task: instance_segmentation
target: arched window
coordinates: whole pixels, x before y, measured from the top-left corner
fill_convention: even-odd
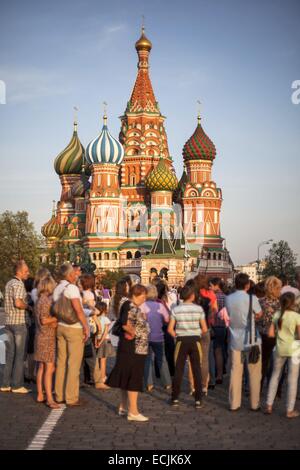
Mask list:
[[[109,260],[109,253],[104,253],[104,260]]]
[[[136,259],[142,258],[141,257],[141,252],[140,251],[136,251],[134,257]]]
[[[223,254],[219,253],[218,258],[220,260],[222,260],[222,255]]]
[[[117,260],[118,258],[117,257],[117,253],[112,253],[112,258],[113,260]]]
[[[101,260],[102,260],[102,255],[101,251],[98,255],[98,259]]]
[[[135,174],[131,174],[129,177],[129,184],[132,186],[136,185],[136,176]]]
[[[213,260],[216,260],[217,256],[216,253],[213,253]]]
[[[93,253],[93,260],[97,260],[97,257],[96,253]]]
[[[211,258],[211,253],[209,252],[207,256],[207,259],[210,260]]]
[[[126,258],[128,259],[132,259],[132,254],[129,250],[126,254]]]

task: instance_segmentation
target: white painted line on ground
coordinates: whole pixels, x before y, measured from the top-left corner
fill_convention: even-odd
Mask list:
[[[38,431],[29,445],[26,450],[42,450],[62,415],[67,406],[61,405],[61,409],[52,409],[49,415],[44,423]]]

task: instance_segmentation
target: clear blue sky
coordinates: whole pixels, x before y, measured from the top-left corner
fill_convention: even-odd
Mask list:
[[[250,2],[239,0],[151,0],[113,0],[7,1],[3,0],[0,9],[0,78],[7,84],[7,105],[0,105],[0,210],[27,210],[37,229],[51,216],[51,199],[58,199],[60,192],[59,180],[53,169],[54,158],[68,143],[72,133],[73,105],[79,106],[79,135],[84,146],[97,135],[100,126],[103,100],[109,103],[109,126],[112,133],[118,135],[120,123],[118,118],[123,112],[135,81],[137,58],[134,44],[140,33],[141,15],[146,16],[146,32],[153,44],[151,55],[151,79],[162,113],[167,116],[166,125],[170,148],[178,176],[182,173],[182,147],[196,126],[197,98],[202,102],[202,125],[218,149],[212,177],[223,190],[222,233],[236,265],[256,259],[257,243],[268,238],[287,240],[296,253],[300,253],[300,188],[300,105],[291,104],[291,83],[300,78],[300,1],[254,0]]]

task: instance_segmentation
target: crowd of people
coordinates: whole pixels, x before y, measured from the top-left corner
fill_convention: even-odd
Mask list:
[[[4,306],[5,310],[6,358],[0,391],[25,394],[32,390],[24,384],[26,359],[26,380],[36,382],[36,401],[56,410],[63,404],[73,407],[82,405],[80,387],[88,384],[101,391],[108,391],[112,388],[120,389],[120,402],[116,412],[130,421],[146,422],[150,419],[139,412],[138,395],[145,390],[151,393],[160,378],[161,385],[170,395],[170,405],[178,408],[184,372],[187,364],[190,395],[194,397],[196,410],[205,405],[205,397],[212,390],[223,383],[225,374],[229,374],[229,410],[235,412],[241,408],[243,392],[250,397],[250,409],[255,412],[261,410],[262,392],[266,387],[266,401],[263,408],[264,414],[271,414],[276,396],[280,398],[283,384],[287,381],[286,414],[287,418],[296,418],[299,414],[295,407],[298,389],[300,356],[300,292],[296,286],[291,286],[286,279],[273,276],[255,284],[243,273],[236,274],[234,286],[229,287],[219,277],[209,278],[200,274],[180,285],[169,287],[165,279],[153,275],[149,286],[144,286],[131,274],[116,282],[113,291],[97,286],[94,274],[81,273],[80,267],[66,262],[60,267],[58,279],[54,279],[46,268],[41,268],[32,280],[26,261],[22,260],[15,265],[15,276],[6,284]],[[112,368],[107,372],[107,361],[112,358]]]

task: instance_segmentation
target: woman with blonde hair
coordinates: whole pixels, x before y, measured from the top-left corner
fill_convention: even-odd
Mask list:
[[[56,341],[56,337],[57,319],[51,315],[52,295],[56,285],[55,281],[50,274],[47,276],[40,280],[38,286],[38,299],[35,308],[36,329],[34,358],[39,364],[37,374],[37,402],[42,403],[46,401],[47,406],[55,409],[60,407],[54,400],[52,394],[52,380],[55,369]],[[44,399],[43,388],[43,384],[46,395],[46,400]]]
[[[270,378],[270,364],[273,350],[276,343],[276,339],[267,335],[272,322],[275,312],[280,309],[280,303],[279,299],[281,294],[282,282],[276,276],[268,276],[265,281],[265,297],[258,299],[262,308],[262,316],[257,325],[262,341],[262,373],[261,386],[262,388],[266,377]]]
[[[34,315],[33,312],[29,312],[28,332],[27,359],[27,368],[28,382],[36,383],[36,364],[34,360],[34,346],[36,330]],[[50,273],[48,269],[42,267],[36,273],[31,292],[27,291],[29,297],[29,304],[33,307],[37,302],[38,298],[37,287],[41,279],[47,277]],[[30,277],[25,283],[25,288],[27,290],[28,282],[32,280]]]

